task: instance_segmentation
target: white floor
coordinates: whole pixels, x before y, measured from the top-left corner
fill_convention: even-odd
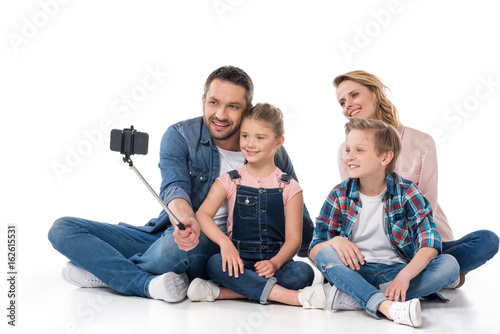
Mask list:
[[[136,297],[123,296],[107,288],[91,289],[78,288],[64,282],[59,272],[66,260],[61,255],[47,262],[39,263],[41,275],[28,275],[26,271],[20,272],[17,325],[15,329],[10,326],[1,326],[11,333],[151,333],[230,333],[405,333],[421,331],[444,334],[457,333],[500,333],[498,324],[500,315],[496,301],[500,298],[498,278],[500,260],[495,258],[483,267],[467,276],[466,284],[458,290],[447,290],[442,293],[451,301],[447,303],[422,302],[424,322],[423,327],[419,329],[396,325],[387,320],[375,320],[363,311],[328,312],[321,310],[307,310],[297,307],[275,304],[265,306],[247,301],[218,301],[211,303],[196,303],[185,300],[176,304]]]

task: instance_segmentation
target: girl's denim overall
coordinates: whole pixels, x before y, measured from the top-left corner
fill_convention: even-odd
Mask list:
[[[276,283],[285,288],[296,290],[301,289],[313,283],[314,273],[311,266],[304,262],[298,262],[290,261],[279,270],[270,278],[260,277],[255,271],[254,266],[256,262],[273,258],[280,250],[285,241],[285,214],[283,198],[283,189],[291,179],[285,174],[280,178],[280,188],[254,188],[241,185],[241,177],[237,171],[230,171],[230,175],[237,188],[233,219],[232,241],[239,253],[245,267],[245,272],[237,278],[228,275],[228,271],[222,272],[222,259],[220,254],[212,256],[207,265],[207,269],[210,276],[215,282],[251,299],[266,303],[271,290]]]

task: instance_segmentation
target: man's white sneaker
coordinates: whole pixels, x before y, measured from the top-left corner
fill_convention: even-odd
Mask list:
[[[212,302],[218,297],[220,293],[220,289],[213,281],[209,280],[204,280],[199,278],[195,278],[190,284],[187,293],[188,298],[192,301],[205,301]]]
[[[70,261],[70,262],[66,263],[62,270],[63,279],[71,284],[78,286],[79,287],[88,288],[109,287],[94,275],[87,271],[79,267]]]
[[[331,286],[329,284],[325,284],[325,290],[327,298],[326,309],[331,310],[362,310],[362,307],[357,304],[352,298],[338,289],[337,289],[335,285]]]
[[[326,298],[322,284],[315,284],[317,285],[305,287],[304,289],[300,290],[298,297],[300,304],[306,309],[310,309],[314,308],[321,309],[325,307],[326,303]]]
[[[186,297],[186,293],[189,283],[189,279],[185,273],[179,274],[173,272],[169,272],[162,275],[156,277],[151,280],[148,288],[149,294],[152,299],[158,299],[163,300],[167,302],[178,302],[182,300]]]
[[[420,303],[420,299],[413,299],[405,302],[394,302],[390,308],[389,313],[391,317],[396,324],[401,324],[410,326],[415,327],[422,327],[422,319]]]

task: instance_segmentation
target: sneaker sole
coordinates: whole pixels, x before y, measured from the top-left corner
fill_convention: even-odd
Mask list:
[[[459,279],[459,284],[454,288],[457,289],[464,285],[465,281],[465,275],[464,273],[460,273],[459,277],[460,281]]]
[[[338,288],[337,290],[335,286],[336,291],[334,292],[336,293],[331,293],[331,290],[330,293],[328,295],[327,302],[326,300],[327,309],[333,311],[334,311],[334,302],[336,298],[335,298],[338,292]],[[333,289],[335,287],[333,286],[329,289]]]
[[[172,272],[165,275],[164,281],[165,287],[168,294],[172,299],[171,302],[177,302],[182,300],[186,297],[187,293],[188,285],[188,279],[185,273],[180,274],[176,274]]]
[[[212,295],[211,283],[214,284],[215,283],[209,281],[205,281],[199,278],[195,278],[190,284],[187,292],[187,296],[191,301],[196,302],[212,302],[217,298]]]
[[[419,299],[415,299],[411,301],[409,309],[409,315],[410,323],[411,321],[413,327],[417,328],[422,326],[422,315],[421,311],[420,300]]]

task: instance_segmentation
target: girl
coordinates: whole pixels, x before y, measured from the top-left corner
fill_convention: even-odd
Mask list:
[[[460,277],[448,288],[457,288],[464,284],[466,273],[482,265],[490,259],[497,253],[499,245],[499,237],[491,231],[481,230],[470,233],[458,240],[454,240],[453,234],[446,217],[438,202],[437,193],[438,178],[437,173],[437,160],[435,144],[431,136],[409,127],[403,126],[399,121],[398,111],[386,95],[385,91],[386,87],[378,77],[364,71],[353,71],[336,77],[333,83],[337,90],[337,98],[346,118],[358,117],[381,120],[393,126],[398,130],[402,143],[402,151],[395,170],[401,176],[414,182],[430,202],[433,212],[434,221],[442,237],[442,253],[454,256],[460,265]],[[339,168],[342,180],[347,179],[347,170],[343,162],[345,154],[345,146],[343,143],[339,150]]]
[[[198,211],[196,217],[205,235],[220,246],[221,253],[210,258],[207,264],[207,270],[212,281],[208,281],[197,278],[189,285],[188,296],[192,301],[213,301],[217,299],[230,299],[249,298],[265,304],[269,301],[275,301],[291,305],[301,305],[305,308],[321,308],[325,306],[326,299],[321,285],[311,287],[315,274],[309,264],[291,261],[301,245],[303,200],[302,191],[298,183],[276,167],[273,160],[276,150],[283,144],[284,136],[283,116],[280,110],[269,104],[258,104],[243,113],[240,131],[240,148],[248,163],[238,170],[227,173],[217,179],[204,202]],[[225,200],[228,208],[227,236],[214,223],[213,217]]]

